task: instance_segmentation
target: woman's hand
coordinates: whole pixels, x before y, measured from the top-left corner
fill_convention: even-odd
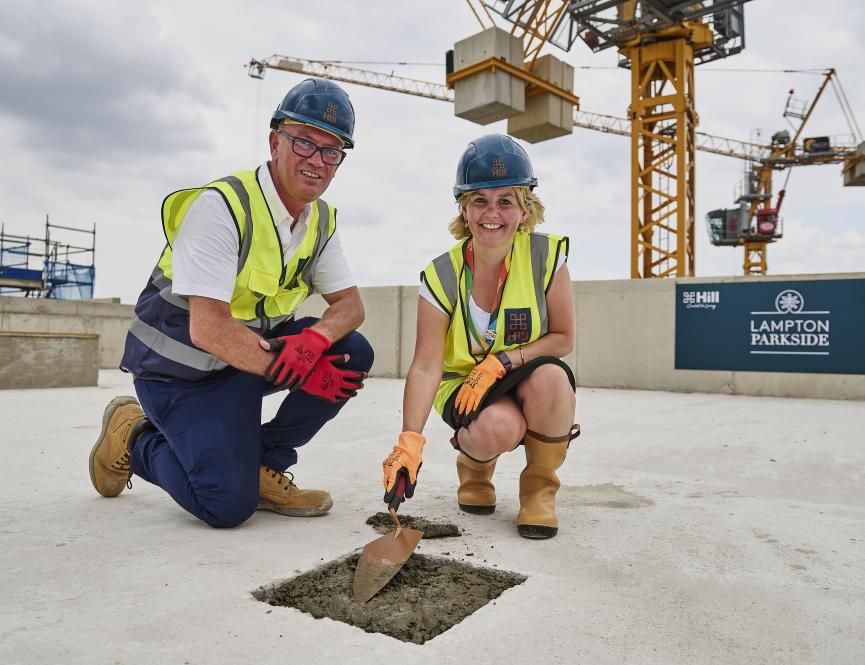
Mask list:
[[[477,415],[487,395],[497,381],[505,376],[506,371],[500,360],[494,355],[488,355],[483,361],[474,367],[458,392],[454,407],[454,422],[458,427],[467,426]]]
[[[399,440],[383,463],[385,495],[383,500],[391,507],[396,510],[405,499],[413,496],[417,481],[417,476],[422,464],[422,452],[426,439],[418,432],[403,431],[399,436]]]

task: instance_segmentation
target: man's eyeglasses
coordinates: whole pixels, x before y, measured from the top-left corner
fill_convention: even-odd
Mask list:
[[[308,158],[313,156],[316,152],[320,152],[322,160],[325,164],[336,166],[340,164],[346,156],[345,151],[332,147],[321,147],[306,139],[291,135],[280,129],[276,129],[275,131],[290,140],[292,144],[292,149],[295,154]]]

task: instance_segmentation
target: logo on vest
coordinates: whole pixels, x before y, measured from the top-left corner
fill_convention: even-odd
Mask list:
[[[531,339],[532,331],[532,321],[530,308],[505,309],[505,336],[504,345],[519,344],[525,344]]]
[[[492,166],[491,173],[492,177],[498,178],[502,178],[507,176],[507,170],[504,163],[504,159],[501,157],[494,157],[492,160]]]

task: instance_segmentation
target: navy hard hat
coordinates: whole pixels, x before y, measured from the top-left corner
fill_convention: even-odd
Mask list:
[[[465,193],[481,189],[511,186],[527,186],[531,189],[537,186],[537,179],[534,175],[530,159],[523,148],[507,135],[490,134],[471,141],[458,162],[454,194],[456,199]]]
[[[291,120],[316,127],[335,135],[343,141],[346,148],[354,148],[353,134],[355,119],[354,109],[346,92],[334,82],[318,78],[308,78],[291,89],[286,95],[273,114],[270,126],[276,130],[284,120]]]

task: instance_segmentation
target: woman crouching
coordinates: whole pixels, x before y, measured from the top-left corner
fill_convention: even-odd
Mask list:
[[[555,472],[565,460],[569,442],[580,433],[575,422],[575,381],[571,370],[560,358],[572,352],[575,335],[575,322],[567,260],[568,238],[534,233],[535,226],[543,222],[544,206],[532,190],[537,184],[527,153],[508,136],[489,134],[470,143],[459,162],[454,192],[459,212],[449,229],[459,243],[432,261],[422,273],[418,308],[416,349],[406,382],[403,401],[403,429],[396,446],[384,462],[385,502],[394,508],[413,495],[425,440],[421,433],[433,406],[455,433],[451,441],[457,452],[458,502],[461,509],[476,514],[491,514],[497,505],[493,476],[498,456],[524,444],[526,465],[520,476],[520,509],[516,522],[519,534],[528,538],[550,538],[558,533],[555,499],[560,482]]]

